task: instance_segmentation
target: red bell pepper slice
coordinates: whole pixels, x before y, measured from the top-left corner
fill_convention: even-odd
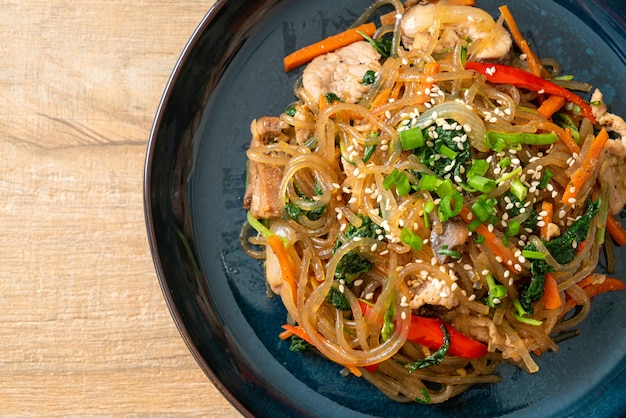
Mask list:
[[[408,334],[407,339],[435,350],[440,348],[443,344],[443,333],[440,326],[445,323],[441,319],[435,318],[430,318],[413,315],[411,317],[411,323]],[[444,324],[450,336],[450,345],[448,354],[469,359],[481,358],[489,351],[486,345],[465,335],[458,331],[448,324]],[[365,317],[371,315],[372,306],[362,301],[358,301]],[[375,371],[377,364],[364,367],[370,371]]]
[[[547,80],[520,69],[502,64],[497,64],[483,63],[468,61],[466,64],[466,69],[474,70],[486,77],[488,81],[494,84],[510,84],[518,87],[537,92],[543,91],[548,94],[562,97],[569,101],[574,103],[580,107],[583,116],[589,119],[595,124],[596,122],[589,104],[579,96],[569,90],[555,84]]]
[[[440,326],[445,323],[437,318],[429,318],[413,315],[411,318],[411,324],[407,339],[432,349],[438,349],[442,346],[444,336]],[[465,335],[458,331],[448,324],[444,324],[450,336],[450,345],[448,354],[469,359],[474,359],[479,358],[487,354],[488,350],[486,345]]]

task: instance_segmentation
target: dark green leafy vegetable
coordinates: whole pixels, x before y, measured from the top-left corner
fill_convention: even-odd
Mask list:
[[[353,251],[348,251],[341,259],[337,265],[335,273],[335,279],[339,280],[343,280],[347,283],[351,283],[362,273],[369,271],[373,268],[373,263],[357,253]],[[359,214],[358,217],[362,220],[361,224],[358,228],[352,224],[349,225],[345,233],[346,239],[351,239],[355,237],[370,238],[375,239],[379,236],[376,231],[381,228],[368,217]],[[334,251],[343,244],[340,239],[335,244]]]
[[[311,344],[299,337],[295,335],[292,335],[291,340],[290,351],[297,352],[304,351],[311,347]]]
[[[372,270],[373,266],[373,263],[357,253],[353,251],[348,251],[337,264],[335,275],[335,279],[339,280],[343,280],[347,283],[351,283],[361,274]]]
[[[545,243],[546,248],[557,262],[561,264],[566,264],[571,262],[576,255],[578,245],[587,239],[590,224],[594,216],[599,212],[601,201],[599,198],[597,201],[589,203],[585,213],[576,221],[562,234]],[[521,305],[524,310],[531,315],[534,311],[531,303],[538,300],[542,295],[545,282],[545,274],[554,270],[544,259],[538,258],[531,261],[531,271],[532,277],[530,283],[521,287],[519,299]],[[537,246],[529,244],[524,247],[524,251],[534,252],[538,252]]]
[[[296,108],[293,106],[291,106],[285,110],[285,113],[290,116],[292,117],[295,116],[296,112]]]
[[[337,310],[347,311],[351,309],[348,301],[344,294],[334,287],[331,287],[330,291],[326,296],[326,301],[333,305]]]
[[[308,211],[301,208],[294,202],[289,202],[285,205],[285,209],[288,215],[293,219],[297,220],[298,216],[302,214],[312,221],[318,220],[322,217],[326,210],[326,205],[323,205],[322,207]],[[300,198],[304,199],[303,200],[311,202],[314,199],[308,197],[300,188],[296,186],[296,190]],[[315,195],[320,196],[324,193],[319,186],[316,181],[315,186]]]
[[[553,122],[564,129],[570,128],[572,137],[577,144],[580,144],[580,133],[576,125],[570,116],[566,114],[562,113],[555,113],[552,117]]]
[[[451,178],[452,176],[462,178],[461,168],[470,157],[470,147],[466,145],[459,146],[459,140],[465,133],[463,129],[448,129],[456,122],[452,120],[446,120],[448,126],[444,125],[438,125],[429,127],[424,130],[424,137],[426,140],[426,145],[415,150],[415,154],[421,158],[421,162],[434,171],[439,176],[443,178]],[[454,155],[454,159],[449,157]]]
[[[384,58],[390,57],[392,45],[392,40],[386,37],[383,37],[378,40],[375,40],[369,36],[363,33],[359,33],[374,47],[374,49]]]
[[[599,198],[597,201],[589,203],[585,213],[566,230],[566,232],[554,238],[545,244],[547,248],[556,261],[562,264],[567,264],[573,260],[577,251],[577,245],[587,239],[590,223],[594,216],[599,212],[601,201]]]
[[[543,172],[544,173],[542,178],[538,187],[541,190],[545,189],[550,181],[554,174],[552,171],[546,168]]]
[[[425,388],[421,388],[422,398],[417,397],[416,399],[415,397],[415,401],[422,404],[429,404],[431,403],[431,399],[428,390]]]
[[[440,364],[443,360],[450,347],[450,336],[444,324],[442,324],[441,327],[443,334],[443,344],[437,351],[423,359],[418,360],[414,362],[408,363],[406,366],[411,374],[417,370]]]
[[[332,104],[335,102],[342,102],[342,101],[335,93],[329,92],[324,95],[324,97],[328,104]]]
[[[376,75],[375,71],[371,70],[367,70],[362,79],[361,83],[364,85],[370,85],[374,83],[376,76]]]

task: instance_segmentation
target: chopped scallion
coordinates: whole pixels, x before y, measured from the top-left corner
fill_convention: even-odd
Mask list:
[[[470,168],[467,172],[467,177],[471,177],[475,175],[482,176],[484,176],[487,171],[489,168],[489,164],[486,160],[473,159],[472,164]]]
[[[414,251],[420,251],[423,245],[423,239],[418,235],[414,233],[408,228],[404,226],[400,233],[400,238],[402,242],[410,246]]]
[[[510,186],[511,193],[521,202],[525,200],[527,195],[528,190],[526,186],[525,187],[519,178],[516,178],[511,181]]]
[[[441,145],[440,149],[439,147],[439,152],[446,157],[451,160],[454,160],[458,155],[458,153],[446,145]]]
[[[480,175],[474,175],[467,178],[467,184],[471,187],[483,193],[489,193],[497,187],[496,182],[492,179],[487,178]]]
[[[522,256],[528,259],[532,259],[543,260],[546,258],[546,254],[538,251],[526,250],[522,250]]]
[[[399,132],[399,136],[402,146],[403,150],[412,150],[424,146],[425,140],[421,128],[410,128]]]

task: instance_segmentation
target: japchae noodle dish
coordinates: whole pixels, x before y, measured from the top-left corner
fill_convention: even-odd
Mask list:
[[[441,403],[478,383],[497,382],[496,366],[505,361],[533,374],[539,369],[534,359],[547,351],[559,351],[558,342],[575,334],[577,326],[589,312],[591,299],[599,293],[625,288],[621,279],[594,272],[601,254],[606,254],[609,274],[614,261],[613,248],[626,243],[619,215],[626,201],[626,122],[608,110],[600,91],[568,74],[554,59],[539,57],[526,41],[509,8],[502,6],[495,18],[467,1],[424,2],[390,0],[374,2],[349,29],[286,56],[284,71],[303,71],[294,89],[296,99],[281,115],[260,117],[251,123],[252,141],[247,151],[248,177],[244,205],[249,214],[240,239],[248,254],[264,261],[269,292],[279,296],[288,313],[280,338],[293,340],[292,350],[307,348],[342,366],[337,370],[366,379],[388,397],[399,402]]]

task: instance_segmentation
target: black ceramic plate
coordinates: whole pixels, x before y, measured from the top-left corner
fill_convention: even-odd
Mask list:
[[[277,337],[286,314],[278,299],[266,299],[262,265],[246,257],[238,247],[238,233],[245,218],[242,201],[250,120],[263,115],[277,115],[292,99],[292,85],[300,72],[285,74],[282,70],[282,57],[290,51],[346,28],[370,0],[274,0],[242,1],[218,1],[193,35],[171,77],[157,115],[147,153],[145,187],[145,206],[148,230],[158,276],[174,320],[199,365],[222,392],[243,414],[274,417],[289,416],[429,416],[616,416],[626,411],[626,305],[624,292],[598,296],[580,337],[561,343],[561,353],[549,353],[538,359],[541,371],[531,376],[512,367],[500,367],[501,384],[478,386],[443,405],[396,404],[386,399],[362,379],[340,377],[338,366],[307,353],[292,353]],[[509,5],[519,24],[541,56],[557,57],[567,72],[602,89],[614,112],[626,115],[626,7],[621,0],[516,0]],[[495,15],[502,0],[478,0],[478,4]],[[621,265],[617,277],[625,277],[624,248],[619,250]]]

